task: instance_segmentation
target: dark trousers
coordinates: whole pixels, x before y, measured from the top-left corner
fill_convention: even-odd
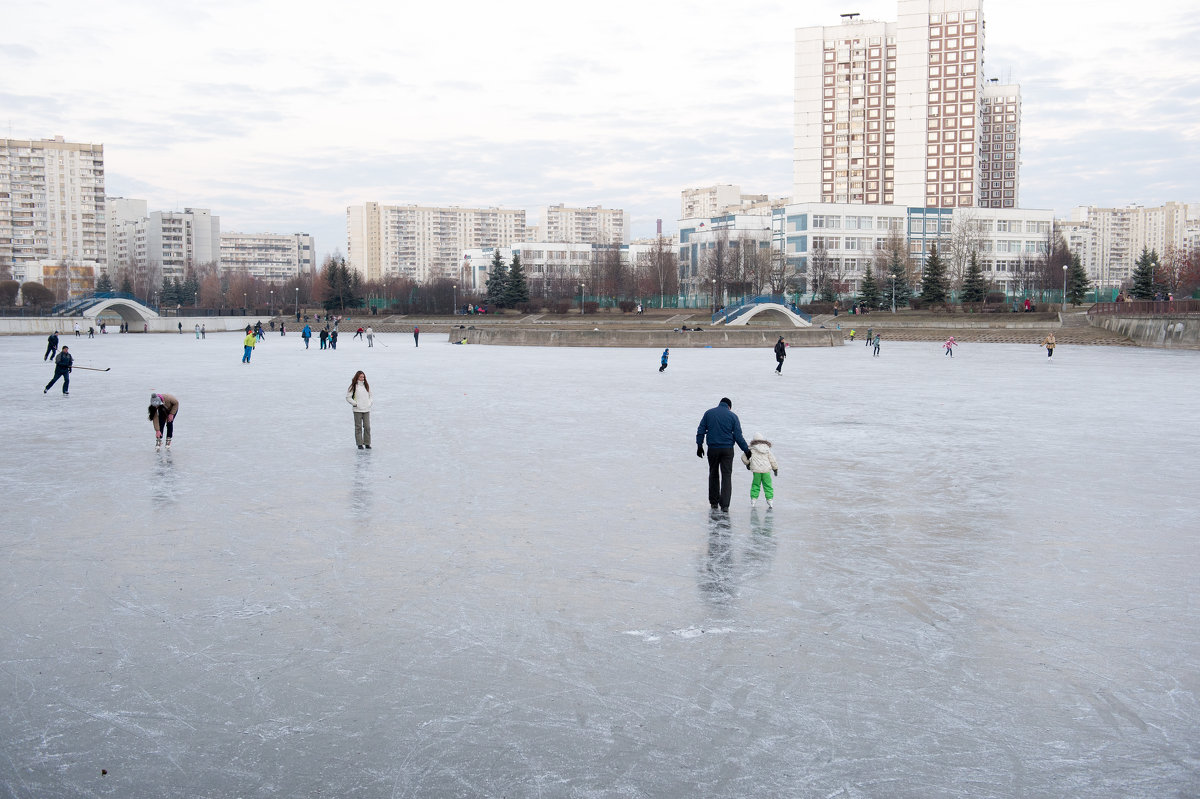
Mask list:
[[[47,349],[44,356],[44,361],[54,359],[57,353],[57,345],[48,345]]]
[[[168,421],[168,415],[165,409],[160,406],[157,414],[158,418],[160,431],[164,432],[167,439],[173,438],[173,420]]]
[[[775,371],[781,373],[783,362],[784,364],[784,358],[777,355],[777,367]]]
[[[55,372],[53,379],[46,385],[45,389],[48,391],[61,377],[64,381],[62,390],[64,394],[68,393],[69,383],[69,370],[57,366]]]
[[[734,448],[714,448],[710,447],[707,454],[709,466],[709,501],[712,506],[719,506],[724,510],[728,510],[732,496],[732,471],[734,456]]]
[[[419,347],[419,333],[414,333],[414,345],[418,347]]]
[[[668,364],[664,362],[664,363],[661,364],[659,371],[661,372],[665,370],[667,368]]]

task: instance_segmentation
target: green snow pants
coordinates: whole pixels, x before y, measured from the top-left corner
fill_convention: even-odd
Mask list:
[[[770,472],[758,473],[760,472],[754,472],[753,477],[750,494],[752,499],[757,499],[759,495],[761,485],[766,499],[770,500],[774,498],[774,494],[772,480],[772,476]]]

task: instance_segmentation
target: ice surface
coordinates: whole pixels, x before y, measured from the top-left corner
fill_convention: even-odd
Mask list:
[[[1060,346],[1051,364],[1036,345],[962,345],[951,361],[936,344],[884,343],[878,359],[859,343],[831,349],[793,349],[779,378],[771,350],[676,349],[663,375],[657,350],[472,347],[388,334],[372,349],[344,334],[338,351],[303,350],[298,335],[271,336],[243,366],[239,335],[107,335],[94,340],[66,338],[80,366],[113,367],[107,374],[75,370],[69,398],[40,391],[53,369],[41,361],[45,338],[0,338],[0,485],[0,795],[23,797],[509,796],[1024,797],[1188,796],[1200,792],[1198,464],[1200,353]],[[711,518],[693,439],[699,416],[727,394],[748,433],[772,438],[780,464],[775,511],[748,508],[749,474],[738,467],[732,514]],[[355,450],[346,387],[361,367],[376,391],[372,452]],[[174,449],[156,453],[145,409],[152,389],[181,398]]]

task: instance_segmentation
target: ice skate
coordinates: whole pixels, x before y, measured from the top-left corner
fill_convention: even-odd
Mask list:
[[[757,499],[755,498],[751,498],[750,503],[750,507],[754,509],[757,505]]]
[[[165,445],[168,449],[171,446],[172,440],[169,436],[165,441]]]
[[[768,509],[773,509],[773,501],[770,499],[766,499],[766,504]]]
[[[162,446],[162,439],[160,438],[156,438],[155,449],[157,450],[161,448]]]

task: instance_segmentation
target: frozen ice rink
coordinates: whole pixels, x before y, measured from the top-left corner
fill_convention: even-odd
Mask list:
[[[771,350],[675,349],[663,375],[657,350],[455,347],[439,336],[382,335],[373,349],[343,333],[339,351],[304,350],[297,334],[269,335],[246,367],[237,334],[64,338],[80,366],[111,367],[111,372],[74,371],[70,398],[40,390],[54,370],[42,361],[44,337],[0,337],[0,485],[0,796],[21,797],[1188,797],[1200,794],[1200,557],[1196,475],[1200,456],[1200,353],[1062,346],[1050,363],[1036,345],[962,345],[951,361],[935,343],[810,349],[793,349],[779,378]],[[781,465],[774,511],[748,508],[749,473],[737,465],[732,513],[709,515],[705,463],[694,455],[697,420],[727,394],[747,433],[770,437]],[[373,451],[356,450],[345,389],[360,367],[374,388]],[[152,389],[181,398],[173,449],[156,453],[145,412]]]

